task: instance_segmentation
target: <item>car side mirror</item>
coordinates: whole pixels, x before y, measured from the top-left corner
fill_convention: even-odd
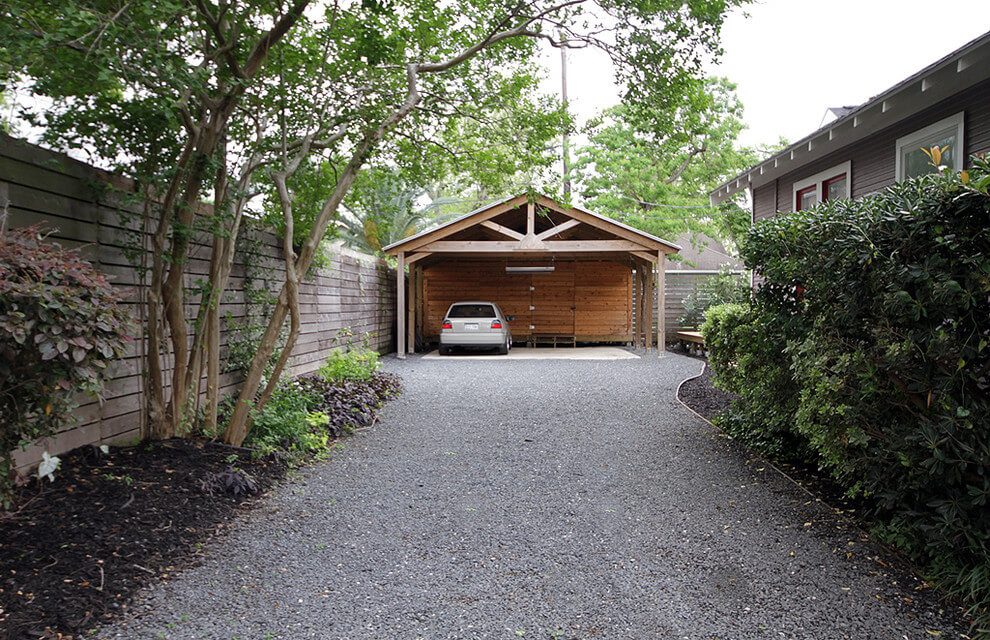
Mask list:
[[[515,317],[510,315],[506,317],[506,320],[510,322],[514,321]]]

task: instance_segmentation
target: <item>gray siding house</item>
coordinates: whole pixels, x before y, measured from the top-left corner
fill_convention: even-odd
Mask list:
[[[936,146],[948,148],[941,161],[957,171],[969,167],[971,155],[990,152],[990,33],[987,33],[861,105],[840,109],[838,118],[778,153],[724,183],[710,193],[710,200],[715,204],[745,189],[750,190],[753,222],[802,209],[828,199],[861,197],[872,194],[897,181],[932,171],[928,158],[922,150]]]

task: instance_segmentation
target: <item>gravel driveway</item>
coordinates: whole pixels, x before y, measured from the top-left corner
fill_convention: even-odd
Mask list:
[[[960,627],[884,555],[855,528],[759,460],[753,460],[675,400],[678,382],[701,371],[699,361],[673,355],[661,360],[651,355],[640,360],[608,361],[385,360],[387,368],[403,376],[406,392],[386,409],[381,424],[348,440],[327,462],[307,468],[234,526],[230,534],[210,545],[204,564],[150,590],[130,609],[135,616],[95,634],[102,638],[151,638],[492,639],[672,638],[738,640],[751,638],[852,639],[958,638]]]

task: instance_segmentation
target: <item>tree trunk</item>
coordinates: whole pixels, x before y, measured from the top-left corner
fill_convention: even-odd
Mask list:
[[[254,357],[223,437],[224,442],[237,446],[242,444],[250,427],[249,415],[264,373],[265,366],[276,347],[279,333],[289,312],[290,300],[289,283],[284,283],[257,352]],[[337,182],[334,192],[324,204],[295,264],[295,273],[306,273],[310,267],[318,246],[332,217],[351,186],[373,147],[385,131],[381,128],[366,136],[359,144]],[[287,358],[291,350],[285,349],[279,359]],[[298,298],[295,302],[295,313],[298,314]]]

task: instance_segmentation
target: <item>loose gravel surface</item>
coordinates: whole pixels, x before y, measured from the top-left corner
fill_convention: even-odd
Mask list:
[[[386,368],[404,377],[405,395],[386,406],[381,423],[352,439],[328,461],[306,469],[209,547],[203,564],[151,589],[130,609],[137,615],[94,633],[99,638],[146,638],[497,639],[673,638],[739,640],[752,638],[851,639],[959,638],[964,628],[955,611],[941,611],[932,594],[847,520],[720,435],[675,400],[676,384],[701,370],[699,361],[674,355],[622,361],[386,360]]]

